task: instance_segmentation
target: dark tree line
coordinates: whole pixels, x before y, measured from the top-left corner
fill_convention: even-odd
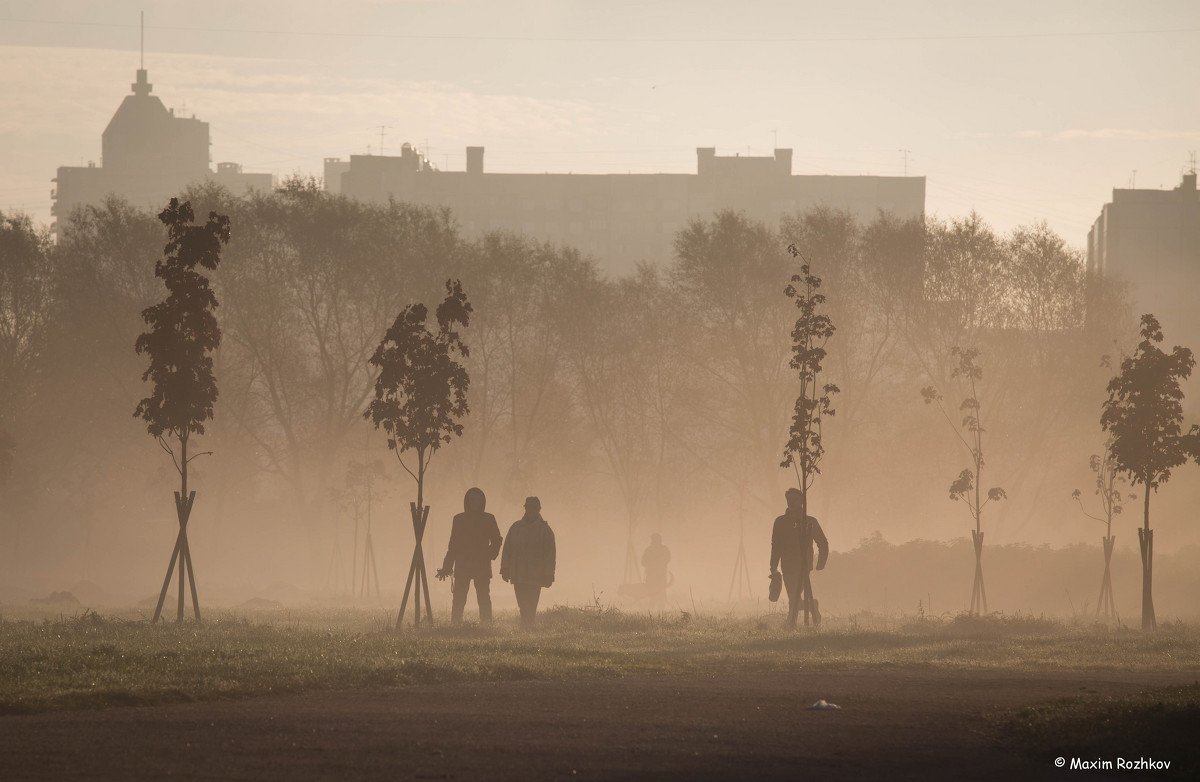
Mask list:
[[[270,510],[310,541],[325,541],[337,515],[329,494],[372,435],[361,413],[374,396],[376,375],[368,362],[396,313],[409,302],[438,300],[444,279],[459,279],[475,310],[460,336],[468,346],[470,424],[439,458],[437,488],[451,498],[465,485],[493,485],[502,501],[517,502],[539,485],[561,492],[581,518],[630,534],[664,528],[734,535],[739,501],[749,516],[767,516],[791,480],[779,464],[779,445],[793,422],[798,391],[791,334],[797,311],[780,289],[800,269],[786,247],[795,246],[823,281],[824,313],[839,326],[824,358],[821,380],[838,386],[838,415],[823,423],[822,485],[808,512],[889,531],[900,517],[944,517],[947,536],[956,533],[940,476],[959,470],[959,455],[923,414],[916,388],[956,386],[952,347],[979,349],[989,366],[977,400],[998,423],[989,440],[989,471],[1013,499],[994,515],[1014,535],[1042,520],[1036,505],[1073,480],[1061,471],[1090,439],[1106,376],[1095,360],[1129,329],[1120,289],[1085,276],[1080,258],[1043,225],[998,236],[976,215],[952,221],[901,222],[884,216],[866,227],[839,213],[817,210],[765,226],[730,211],[699,217],[678,233],[672,258],[654,258],[628,278],[612,279],[576,250],[501,232],[465,239],[447,212],[404,204],[363,205],[294,181],[277,193],[236,198],[218,189],[198,189],[185,194],[198,215],[216,211],[237,226],[211,282],[221,302],[222,345],[213,355],[222,401],[205,443],[223,457],[200,466],[212,490],[213,525],[248,522]],[[24,318],[35,333],[14,349],[0,329],[0,431],[11,431],[13,470],[59,477],[4,494],[10,527],[52,517],[75,535],[119,511],[125,518],[155,515],[151,492],[169,481],[155,452],[127,421],[141,367],[128,348],[142,328],[138,314],[160,296],[150,273],[164,241],[155,216],[112,201],[75,214],[57,247],[21,220],[5,219],[4,247],[25,247],[38,295],[12,303],[0,289],[5,324]],[[313,543],[312,572],[328,562]]]

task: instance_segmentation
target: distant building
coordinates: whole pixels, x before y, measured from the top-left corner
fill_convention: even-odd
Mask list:
[[[420,152],[405,143],[399,156],[352,155],[347,163],[338,158],[325,158],[325,188],[368,202],[403,201],[451,208],[464,234],[471,238],[491,229],[511,230],[542,240],[571,245],[596,256],[605,270],[619,274],[631,270],[640,261],[660,262],[672,257],[674,236],[692,217],[709,217],[717,210],[728,208],[744,211],[750,218],[776,224],[783,215],[823,206],[847,211],[862,221],[873,221],[882,211],[903,219],[924,217],[925,178],[911,177],[792,175],[792,149],[775,149],[773,157],[717,157],[714,148],[698,148],[696,174],[528,174],[484,173],[484,147],[467,147],[465,172],[437,171]]]
[[[1197,190],[1197,174],[1193,171],[1183,175],[1181,184],[1172,190],[1114,189],[1112,202],[1104,205],[1088,236],[1087,270],[1131,282],[1135,319],[1148,312],[1154,314],[1163,326],[1167,349],[1178,343],[1200,351],[1200,306],[1196,303],[1200,290],[1200,194]]]
[[[211,180],[238,195],[250,189],[269,190],[273,187],[272,174],[243,173],[240,163],[220,163],[215,174],[209,169],[210,152],[209,124],[194,118],[176,117],[173,109],[167,109],[158,97],[151,95],[152,85],[148,83],[146,69],[137,69],[137,82],[131,84],[132,94],[125,97],[103,133],[101,165],[90,164],[85,167],[60,167],[54,180],[52,215],[58,219],[51,227],[58,232],[58,221],[67,219],[76,206],[100,203],[109,193],[123,196],[136,206],[160,210],[170,198],[192,183]]]

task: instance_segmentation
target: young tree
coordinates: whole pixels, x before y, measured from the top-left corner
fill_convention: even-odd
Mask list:
[[[428,309],[421,303],[409,304],[400,313],[369,361],[380,373],[375,385],[375,399],[369,403],[363,416],[386,433],[388,446],[405,470],[417,482],[417,502],[410,504],[416,543],[396,627],[401,628],[411,588],[415,579],[414,612],[416,626],[420,625],[420,606],[423,590],[427,615],[432,622],[428,583],[422,548],[422,540],[430,508],[423,504],[424,478],[431,459],[441,445],[462,434],[463,428],[459,421],[468,414],[467,393],[470,378],[460,360],[468,357],[468,348],[460,338],[459,329],[468,327],[472,308],[458,280],[446,280],[447,297],[436,309],[437,333],[432,333],[426,326]],[[415,451],[416,459],[411,467],[403,458],[407,451]]]
[[[1144,485],[1144,524],[1138,531],[1143,573],[1142,628],[1146,630],[1156,629],[1152,592],[1153,533],[1150,527],[1150,492],[1169,480],[1172,470],[1192,458],[1200,459],[1200,433],[1194,425],[1186,435],[1182,431],[1182,382],[1190,376],[1195,360],[1190,349],[1176,345],[1168,355],[1159,346],[1164,337],[1156,316],[1146,313],[1141,318],[1141,340],[1133,354],[1122,360],[1119,374],[1111,379],[1107,386],[1108,398],[1103,404],[1101,426],[1112,438],[1111,454],[1117,470],[1127,473],[1132,483]]]
[[[376,484],[386,482],[387,478],[382,461],[375,460],[365,463],[351,460],[348,464],[344,480],[344,488],[335,488],[330,492],[334,500],[344,511],[350,512],[354,520],[354,534],[352,548],[351,596],[357,587],[359,596],[368,595],[373,578],[376,596],[380,596],[379,582],[372,537],[372,506],[382,493]],[[366,523],[361,575],[360,580],[357,557],[360,521],[365,517]],[[335,534],[335,556],[340,558],[340,548],[336,544]],[[336,567],[331,567],[331,572],[336,572]]]
[[[983,432],[977,383],[982,380],[982,368],[977,362],[979,351],[974,348],[964,350],[956,346],[950,352],[956,363],[951,377],[963,377],[968,384],[970,391],[960,404],[959,409],[963,415],[960,426],[951,419],[942,403],[942,397],[933,385],[923,388],[921,392],[926,404],[936,404],[947,422],[971,455],[973,467],[964,469],[949,488],[950,499],[967,505],[975,526],[972,532],[976,561],[975,573],[969,613],[988,613],[982,567],[982,549],[984,536],[981,527],[982,510],[987,503],[1006,499],[1005,489],[998,487],[989,488],[985,499],[981,495],[983,461],[982,436]]]
[[[1104,569],[1096,613],[1098,617],[1103,606],[1105,619],[1115,618],[1117,614],[1113,597],[1110,570],[1110,562],[1115,541],[1111,529],[1113,518],[1121,513],[1124,498],[1117,483],[1125,481],[1119,474],[1112,451],[1113,440],[1111,436],[1105,443],[1103,453],[1091,455],[1089,462],[1090,469],[1095,473],[1096,495],[1099,496],[1103,517],[1097,516],[1088,512],[1081,500],[1082,492],[1077,488],[1072,495],[1085,515],[1106,525],[1106,532],[1103,541]]]
[[[211,212],[205,226],[194,225],[191,204],[173,199],[159,217],[169,230],[163,258],[155,264],[155,275],[163,279],[169,292],[167,300],[143,310],[142,317],[151,329],[136,339],[135,351],[150,356],[150,366],[141,377],[154,383],[153,393],[140,401],[133,415],[146,421],[148,431],[171,458],[181,478],[181,490],[174,495],[180,529],[152,622],[159,618],[177,559],[179,563],[178,621],[182,621],[184,610],[184,573],[187,569],[196,621],[201,620],[186,528],[196,495],[188,490],[188,465],[201,454],[188,455],[190,436],[204,433],[203,421],[211,419],[218,391],[213,371],[212,352],[219,348],[221,333],[213,312],[218,304],[207,278],[195,268],[217,269],[222,244],[228,243],[230,234],[228,217]]]
[[[800,385],[781,467],[794,467],[802,497],[801,517],[807,525],[809,491],[820,471],[820,464],[825,452],[822,436],[822,419],[834,415],[831,397],[840,390],[831,383],[819,384],[819,378],[826,353],[825,346],[836,330],[830,318],[818,310],[825,302],[825,296],[818,292],[822,280],[812,273],[809,265],[795,245],[790,245],[788,251],[793,257],[802,259],[801,273],[792,277],[784,292],[794,303],[799,313],[792,331],[792,358],[789,365],[798,372]],[[804,567],[802,574],[803,584],[805,625],[808,625],[813,604],[809,571]]]

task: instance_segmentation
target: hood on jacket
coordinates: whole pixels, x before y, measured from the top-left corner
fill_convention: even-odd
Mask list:
[[[464,501],[464,510],[468,512],[476,512],[480,513],[484,511],[486,506],[486,498],[484,492],[480,489],[476,487],[472,487],[465,492]]]

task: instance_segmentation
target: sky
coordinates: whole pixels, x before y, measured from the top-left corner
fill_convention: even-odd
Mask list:
[[[1114,187],[1173,188],[1200,144],[1200,3],[1167,1],[909,2],[464,1],[206,2],[0,0],[0,211],[22,211],[47,224],[56,167],[99,162],[101,133],[134,80],[139,58],[139,11],[145,11],[145,64],[155,93],[169,106],[210,123],[213,162],[241,162],[246,171],[321,175],[323,158],[370,152],[395,155],[404,141],[427,150],[433,164],[445,170],[462,170],[466,145],[486,146],[485,169],[493,172],[695,172],[695,147],[715,146],[719,154],[767,155],[776,146],[794,149],[794,174],[927,176],[927,213],[950,219],[976,210],[999,231],[1043,220],[1078,249]]]

